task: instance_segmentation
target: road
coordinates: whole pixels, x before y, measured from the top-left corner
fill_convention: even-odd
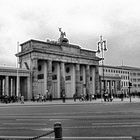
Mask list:
[[[17,139],[28,138],[43,134],[48,131],[53,130],[53,126],[55,122],[62,122],[64,140],[69,139],[73,140],[76,139],[82,140],[95,139],[121,139],[125,140],[132,139],[132,136],[140,136],[140,103],[91,103],[69,104],[44,104],[38,103],[40,104],[24,105],[16,105],[0,106],[0,138],[10,138]],[[43,138],[45,139],[53,139],[54,135],[55,134],[50,135]]]

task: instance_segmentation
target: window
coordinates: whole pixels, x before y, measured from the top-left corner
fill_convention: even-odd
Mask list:
[[[138,84],[139,89],[140,88],[140,84]]]
[[[136,88],[138,86],[135,84],[132,85]]]
[[[52,75],[52,80],[57,80],[57,75]]]
[[[137,73],[137,76],[140,76],[140,73]]]
[[[90,77],[90,81],[92,81],[92,77]]]
[[[38,77],[38,79],[44,79],[44,74],[39,74]]]
[[[68,66],[66,69],[66,73],[69,73],[70,72],[70,68]]]
[[[133,73],[133,76],[136,76],[136,73]]]
[[[41,71],[41,67],[42,68],[40,64],[38,67],[38,71]]]
[[[66,81],[71,80],[71,76],[67,76],[65,77]]]

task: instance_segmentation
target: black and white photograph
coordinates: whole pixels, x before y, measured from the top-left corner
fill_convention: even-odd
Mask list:
[[[0,0],[0,140],[140,140],[140,0]]]

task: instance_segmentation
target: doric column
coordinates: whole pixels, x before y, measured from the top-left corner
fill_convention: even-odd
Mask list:
[[[97,66],[95,66],[95,93],[97,94],[101,94],[101,79],[99,79],[99,67]]]
[[[116,95],[117,88],[116,83],[116,81],[114,81],[114,95]]]
[[[4,78],[2,82],[2,87],[3,91],[2,89],[2,95],[5,95],[6,90],[5,86],[6,82],[5,83],[6,79]]]
[[[47,89],[49,94],[52,94],[52,61],[50,60],[48,60],[48,65],[47,78]],[[52,96],[53,98],[53,95]]]
[[[16,77],[14,77],[13,80],[13,94],[15,97],[16,93]]]
[[[6,76],[6,86],[5,84],[6,91],[6,95],[10,96],[9,95],[9,76]]]
[[[72,71],[71,69],[72,79],[71,78],[72,82],[71,80],[72,88],[71,92],[73,92],[71,94],[72,98],[76,91],[76,69],[75,64],[72,64],[72,69],[71,67]]]
[[[109,83],[109,92],[111,95],[112,89],[112,80],[110,80]]]
[[[47,61],[44,61],[44,93],[46,96],[46,98],[48,94],[47,83]]]
[[[0,95],[2,95],[2,83],[3,79],[0,79]]]
[[[90,72],[89,65],[86,65],[86,94],[89,94],[90,82]]]
[[[13,78],[10,78],[10,94],[12,97],[13,93]]]
[[[110,90],[110,80],[108,83],[107,79],[106,81],[104,77],[104,83],[103,81],[104,85],[103,84],[104,93],[107,89],[108,85],[109,82],[109,90]],[[109,92],[110,92],[110,91],[109,91]]]
[[[75,94],[76,92],[77,96],[80,96],[80,65],[78,64],[76,64],[76,75],[75,73],[76,81],[75,79],[76,83],[76,89]]]
[[[60,63],[57,63],[57,98],[60,98]]]
[[[20,78],[18,70],[17,71],[16,84],[16,96],[19,96],[20,92]]]
[[[61,62],[60,67],[60,97],[62,97],[61,92],[62,94],[62,90],[63,90],[65,94],[65,66],[64,62]]]
[[[38,76],[37,78],[38,74],[38,59],[33,59],[32,62],[32,96],[36,96],[38,93],[38,88],[37,90],[38,86]]]
[[[91,89],[93,89],[92,93],[95,94],[95,76],[96,78],[95,73],[95,67],[92,67],[92,82],[93,88]]]
[[[32,99],[31,88],[31,84],[30,77],[27,77],[27,98],[28,100]]]

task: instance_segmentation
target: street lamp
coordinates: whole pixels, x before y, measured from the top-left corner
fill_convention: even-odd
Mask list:
[[[102,61],[102,68],[103,78],[102,82],[103,80],[103,93],[102,95],[102,90],[101,93],[101,101],[103,97],[103,95],[104,94],[106,89],[105,85],[104,76],[104,51],[107,51],[106,44],[106,40],[103,40],[102,34],[100,37],[100,41],[98,43],[98,48],[97,53],[100,53],[101,51]]]

